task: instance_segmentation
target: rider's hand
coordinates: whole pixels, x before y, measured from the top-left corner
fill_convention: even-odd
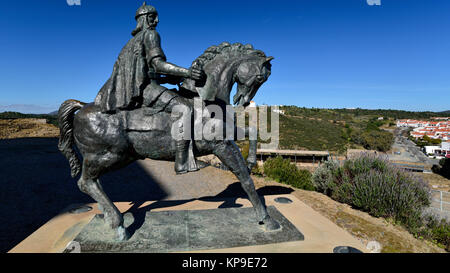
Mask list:
[[[202,70],[195,67],[191,67],[189,70],[190,78],[197,81],[200,80],[202,80],[204,77],[204,72]]]

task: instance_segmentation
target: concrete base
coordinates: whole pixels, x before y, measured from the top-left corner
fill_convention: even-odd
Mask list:
[[[82,253],[103,252],[175,252],[237,247],[278,243],[303,240],[303,236],[273,205],[267,208],[270,215],[279,222],[282,228],[278,230],[268,232],[264,230],[263,226],[258,224],[253,208],[228,208],[204,210],[187,210],[152,212],[147,211],[142,217],[137,214],[135,219],[130,213],[125,214],[125,227],[132,236],[129,240],[122,242],[115,241],[115,232],[107,227],[103,218],[97,215],[83,229],[73,241],[80,243],[80,249]]]
[[[179,201],[154,201],[146,202],[139,206],[133,203],[121,202],[114,203],[122,213],[129,212],[135,215],[134,219],[127,213],[125,219],[126,224],[133,233],[129,243],[135,247],[141,242],[148,242],[134,252],[197,252],[268,253],[272,252],[295,253],[307,252],[331,253],[336,246],[349,246],[367,252],[361,242],[302,202],[291,195],[273,195],[264,197],[270,214],[282,224],[284,230],[273,232],[264,232],[258,228],[256,221],[252,221],[253,210],[250,203],[247,199],[214,200],[210,199]],[[91,252],[132,251],[133,248],[118,249],[116,244],[108,244],[102,246],[84,231],[101,226],[101,219],[94,219],[100,212],[95,204],[88,204],[93,210],[67,210],[48,222],[15,247],[8,252],[12,253],[29,252],[50,253],[59,253],[64,251],[68,245],[73,245],[73,241],[81,241],[81,248]],[[189,229],[193,236],[181,236],[180,227],[188,227],[190,222],[193,227]],[[192,215],[193,219],[203,219],[203,223],[196,227],[192,225],[196,220],[186,221],[186,215]],[[159,225],[160,232],[148,233],[148,225],[155,227]],[[287,202],[279,203],[274,200],[280,197],[291,199],[291,203]],[[169,226],[178,233],[161,233]],[[233,223],[227,223],[237,217],[239,211],[243,213],[242,217]],[[144,214],[143,221],[139,219],[139,213]],[[223,203],[228,205],[234,208],[223,208]],[[166,223],[167,219],[173,219],[174,223]],[[246,218],[248,223],[240,225]],[[147,234],[148,238],[142,238],[143,234]],[[154,219],[154,221],[146,220],[147,217]],[[231,239],[227,244],[225,238]],[[157,212],[161,216],[158,221]],[[176,238],[173,242],[168,238]],[[214,216],[208,215],[215,211]],[[169,214],[173,217],[163,217]]]

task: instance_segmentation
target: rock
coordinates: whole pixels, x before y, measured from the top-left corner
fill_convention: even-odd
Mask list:
[[[204,162],[212,166],[218,166],[222,163],[221,162],[215,155],[208,155],[200,157],[199,157],[196,159]]]
[[[375,241],[372,241],[368,242],[368,243],[366,247],[371,253],[380,253],[382,248],[381,244],[379,242]]]

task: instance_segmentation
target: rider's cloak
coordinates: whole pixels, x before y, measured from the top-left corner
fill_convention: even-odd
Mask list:
[[[159,34],[153,29],[146,29],[137,33],[124,47],[121,51],[114,65],[112,74],[99,92],[95,100],[95,104],[100,106],[102,112],[113,112],[119,109],[132,109],[138,107],[142,104],[142,98],[144,89],[154,80],[154,70],[151,64],[153,58],[161,57],[165,62],[166,58],[161,48]],[[164,91],[164,88],[153,88],[151,97],[155,99]]]

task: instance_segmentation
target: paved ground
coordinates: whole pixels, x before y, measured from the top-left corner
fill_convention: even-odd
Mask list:
[[[57,138],[22,138],[20,139],[0,140],[0,218],[2,222],[0,226],[0,253],[8,251],[45,223],[57,215],[70,205],[94,202],[91,198],[79,191],[76,184],[76,179],[71,178],[67,160],[57,151]],[[178,176],[174,174],[173,163],[148,160],[135,162],[124,169],[103,176],[101,180],[105,190],[113,202],[132,202],[136,204],[152,200],[193,200],[206,197],[226,198],[231,197],[244,197],[245,195],[234,175],[230,172],[208,167],[198,172]],[[290,193],[291,190],[281,187],[272,186],[257,190],[260,195]],[[225,201],[223,207],[230,206]]]
[[[222,235],[208,236],[215,232],[199,233],[196,239],[191,238],[191,233],[202,222],[198,217],[191,222],[188,219],[195,215],[194,211],[203,210],[203,213],[210,213],[212,209],[223,207],[223,201],[215,199],[187,201],[183,202],[175,201],[153,201],[144,203],[141,207],[137,208],[127,202],[115,202],[119,210],[127,216],[131,212],[134,217],[125,217],[125,221],[129,224],[130,234],[139,237],[123,243],[112,243],[104,233],[98,236],[103,237],[102,243],[93,245],[91,251],[104,251],[107,244],[114,253],[120,247],[125,251],[135,252],[140,250],[133,247],[142,248],[145,240],[135,246],[136,240],[140,240],[148,235],[155,238],[164,252],[169,251],[174,240],[179,240],[179,243],[184,244],[182,251],[195,252],[256,253],[296,253],[300,252],[317,253],[331,253],[338,246],[348,246],[364,252],[368,252],[363,243],[292,195],[288,194],[264,196],[264,200],[273,216],[278,213],[271,206],[275,207],[290,223],[280,220],[283,228],[277,231],[265,232],[253,221],[249,221],[252,216],[244,220],[245,226],[252,227],[253,238],[248,237],[248,232],[242,235],[243,230],[242,221],[236,221],[237,216],[226,219],[219,219],[213,220],[209,214],[207,220],[222,224],[209,226]],[[75,241],[81,243],[81,253],[86,245],[80,233],[85,227],[89,229],[90,221],[98,212],[96,204],[92,204],[93,210],[77,214],[66,213],[58,215],[11,250],[12,253],[59,253],[64,250],[69,243],[77,249]],[[171,229],[171,236],[163,236],[168,232],[165,228],[158,232],[148,230],[145,226],[148,212],[154,213],[162,213],[164,221],[169,219],[165,216],[170,215]],[[234,202],[234,208],[230,209],[241,215],[241,210],[252,207],[250,203],[246,198],[233,199],[227,203]],[[184,210],[189,210],[188,216],[180,222],[172,216]],[[277,243],[262,244],[250,242],[248,240],[266,240],[270,238]],[[304,234],[304,241],[293,233],[292,225]],[[291,199],[292,203],[279,203],[275,201],[279,197]],[[230,233],[229,225],[237,228],[234,233]],[[157,245],[151,243],[149,251]],[[286,234],[288,229],[292,230],[290,235]],[[182,238],[190,238],[187,242]],[[217,241],[221,236],[223,241]],[[195,224],[189,226],[189,222]],[[111,232],[108,236],[114,236]],[[234,245],[229,244],[232,240]],[[143,232],[148,234],[143,236]],[[175,247],[179,247],[178,242]]]

